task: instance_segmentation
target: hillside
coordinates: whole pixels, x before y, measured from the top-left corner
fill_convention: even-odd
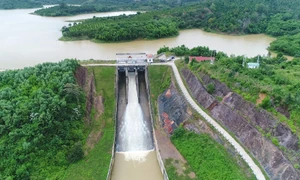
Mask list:
[[[0,166],[0,179],[92,179],[96,177],[102,179],[106,178],[110,162],[114,131],[114,123],[112,119],[114,110],[114,91],[112,91],[114,84],[114,76],[115,68],[92,68],[89,70],[79,66],[78,62],[74,60],[65,60],[58,63],[46,63],[20,70],[13,70],[0,72],[0,150],[1,157]],[[95,85],[95,79],[102,82]],[[109,99],[107,103],[103,103],[104,99]],[[103,108],[107,109],[103,114]]]
[[[59,63],[46,63],[30,68],[26,68],[22,70],[11,70],[0,73],[0,110],[0,149],[1,159],[0,166],[1,172],[0,179],[4,179],[8,178],[15,179],[28,179],[33,176],[44,177],[52,177],[62,169],[66,167],[71,163],[78,161],[83,155],[81,140],[83,140],[83,123],[82,119],[84,114],[82,101],[84,103],[83,93],[77,85],[73,73],[78,66],[77,62],[73,60],[66,60]]]

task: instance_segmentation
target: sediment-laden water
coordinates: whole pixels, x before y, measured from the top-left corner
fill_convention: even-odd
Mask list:
[[[16,10],[0,10],[0,37],[1,41],[0,46],[0,69],[10,69],[21,68],[34,65],[45,62],[57,62],[66,58],[89,59],[96,59],[109,60],[116,59],[115,54],[119,52],[135,52],[156,53],[159,48],[164,46],[175,47],[183,44],[190,48],[197,46],[206,46],[219,51],[223,51],[228,54],[244,55],[248,56],[267,55],[267,47],[275,39],[262,34],[256,35],[237,36],[223,35],[205,32],[199,29],[186,30],[180,31],[179,36],[175,37],[148,41],[146,40],[138,40],[129,42],[115,43],[96,43],[89,41],[75,41],[65,42],[57,40],[62,36],[61,29],[64,26],[69,26],[67,20],[74,20],[90,18],[94,16],[114,16],[124,14],[132,14],[137,13],[132,11],[118,12],[112,12],[88,14],[65,17],[43,17],[29,14],[37,9],[18,9]]]
[[[136,75],[133,71],[128,74],[128,101],[124,115],[121,122],[116,142],[116,148],[114,164],[111,179],[114,180],[162,180],[163,178],[157,158],[156,153],[152,139],[151,129],[151,125],[149,125],[144,117],[144,113],[139,102],[138,95],[136,80]]]

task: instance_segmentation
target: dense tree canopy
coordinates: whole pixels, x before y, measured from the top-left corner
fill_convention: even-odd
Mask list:
[[[78,65],[77,61],[71,60],[66,60],[59,63],[46,63],[21,70],[11,70],[0,73],[0,154],[1,158],[0,165],[0,179],[41,179],[54,178],[58,170],[77,160],[82,154],[81,144],[83,124],[82,119],[83,111],[82,102],[84,101],[82,92],[76,84],[74,76],[74,71]]]
[[[57,6],[51,7],[37,10],[33,13],[43,16],[67,16],[72,15],[85,13],[104,12],[111,11],[117,8],[113,7],[115,6],[102,6],[88,5],[76,6],[68,5],[64,3],[61,3]]]
[[[280,37],[275,41],[271,43],[270,50],[277,51],[277,52],[281,52],[288,55],[298,57],[300,57],[300,32],[299,34],[293,35],[288,36],[290,35]]]
[[[9,9],[26,8],[31,8],[42,7],[42,4],[38,2],[30,0],[0,0],[0,9]]]

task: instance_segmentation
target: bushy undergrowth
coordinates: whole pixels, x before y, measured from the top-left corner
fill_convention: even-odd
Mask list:
[[[195,134],[197,133],[187,131],[182,128],[179,128],[174,131],[174,135],[170,138],[176,147],[188,162],[195,173],[198,179],[212,180],[223,179],[237,180],[256,179],[253,177],[248,177],[234,160],[231,155],[227,152],[225,148],[215,141],[208,135],[204,134]]]

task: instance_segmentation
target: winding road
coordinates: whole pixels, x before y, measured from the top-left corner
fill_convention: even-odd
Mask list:
[[[248,165],[251,169],[253,173],[256,177],[259,180],[265,180],[265,176],[263,174],[261,170],[255,163],[249,155],[239,143],[221,126],[205,112],[199,107],[199,106],[193,99],[189,93],[185,86],[178,70],[173,60],[168,62],[164,63],[153,63],[150,65],[168,65],[172,67],[176,80],[184,96],[191,106],[194,109],[210,124],[231,144],[244,160]],[[83,65],[86,66],[117,66],[117,64],[86,64],[88,65]]]

